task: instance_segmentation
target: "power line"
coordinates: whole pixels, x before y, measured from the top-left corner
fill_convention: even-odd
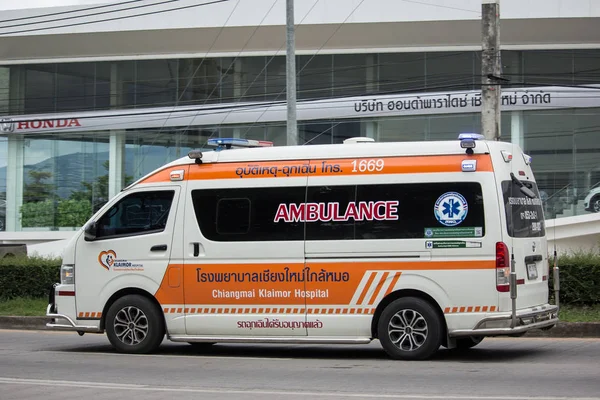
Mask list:
[[[144,4],[137,6],[119,9],[105,11],[80,15],[59,18],[47,20],[16,24],[4,26],[0,26],[0,29],[3,29],[16,27],[33,25],[42,24],[53,22],[62,21],[81,18],[86,18],[99,15],[103,15],[117,12],[133,10],[143,8],[157,6],[175,2],[180,0],[164,0],[156,3]],[[116,4],[110,6],[117,6],[123,4]],[[138,2],[139,0],[134,1],[130,1],[129,3],[134,2]],[[48,27],[49,30],[53,27]]]
[[[130,0],[128,1],[123,1],[118,4],[110,4],[79,9],[75,10],[64,11],[37,15],[33,16],[15,18],[3,20],[0,21],[0,24],[16,21],[26,20],[39,18],[43,18],[52,16],[69,14],[74,13],[82,12],[92,10],[118,6],[126,4],[139,2],[143,0]],[[44,20],[39,22],[45,22]]]
[[[230,0],[213,0],[205,3],[195,4],[168,9],[137,14],[117,17],[102,19],[91,21],[67,24],[58,26],[27,29],[9,32],[5,32],[0,34],[2,36],[45,30],[85,25],[96,23],[107,22],[130,18],[152,15],[181,10],[205,6],[232,1]],[[170,2],[179,0],[166,0]]]

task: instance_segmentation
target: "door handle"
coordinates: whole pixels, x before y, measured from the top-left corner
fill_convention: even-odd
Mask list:
[[[167,249],[167,245],[165,244],[161,245],[156,245],[151,247],[150,251],[166,251]]]
[[[197,243],[193,243],[193,253],[194,257],[198,257],[199,255],[199,243],[195,242]]]

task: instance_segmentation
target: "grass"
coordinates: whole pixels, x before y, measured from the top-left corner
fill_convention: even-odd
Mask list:
[[[46,308],[48,304],[48,298],[15,298],[17,299],[5,300],[0,300],[0,315],[7,316],[44,316],[46,312]]]
[[[44,316],[45,314],[48,300],[45,298],[37,299],[33,298],[19,298],[11,300],[0,300],[0,315],[9,316]],[[591,306],[569,306],[571,305],[561,306],[560,317],[561,322],[600,322],[600,304],[596,304]]]
[[[561,307],[559,314],[559,319],[563,322],[600,322],[600,304],[595,304],[591,306],[574,306],[566,305]]]

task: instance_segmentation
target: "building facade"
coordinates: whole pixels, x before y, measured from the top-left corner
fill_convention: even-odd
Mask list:
[[[287,145],[286,115],[285,0],[180,1],[172,4],[150,0],[140,9],[122,3],[72,1],[70,6],[4,10],[0,31],[0,240],[28,240],[32,243],[69,236],[99,207],[128,183],[216,137],[237,137],[273,141],[276,146]],[[295,3],[298,118],[298,145],[340,143],[348,137],[368,136],[378,141],[455,140],[459,133],[481,131],[481,0],[407,2],[392,0],[302,0]],[[574,218],[588,225],[600,215],[584,207],[584,198],[600,184],[600,4],[592,0],[561,0],[531,1],[501,0],[502,115],[500,140],[516,143],[533,157],[533,167],[542,193],[548,225],[562,226]],[[582,234],[591,245],[598,237],[588,233]]]

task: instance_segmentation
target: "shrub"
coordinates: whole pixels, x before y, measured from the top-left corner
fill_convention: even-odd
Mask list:
[[[585,252],[581,251],[570,254],[563,254],[558,257],[558,264],[560,275],[560,289],[559,296],[560,304],[583,305],[589,305],[600,303],[600,253],[591,251]],[[553,273],[554,259],[552,255],[549,260],[550,266],[549,288],[550,288],[552,301],[554,301],[553,281]]]
[[[29,257],[23,256],[21,257],[16,257],[0,259],[0,299],[4,300],[20,297],[27,297],[34,298],[47,297],[52,285],[60,280],[60,272],[61,258]]]

